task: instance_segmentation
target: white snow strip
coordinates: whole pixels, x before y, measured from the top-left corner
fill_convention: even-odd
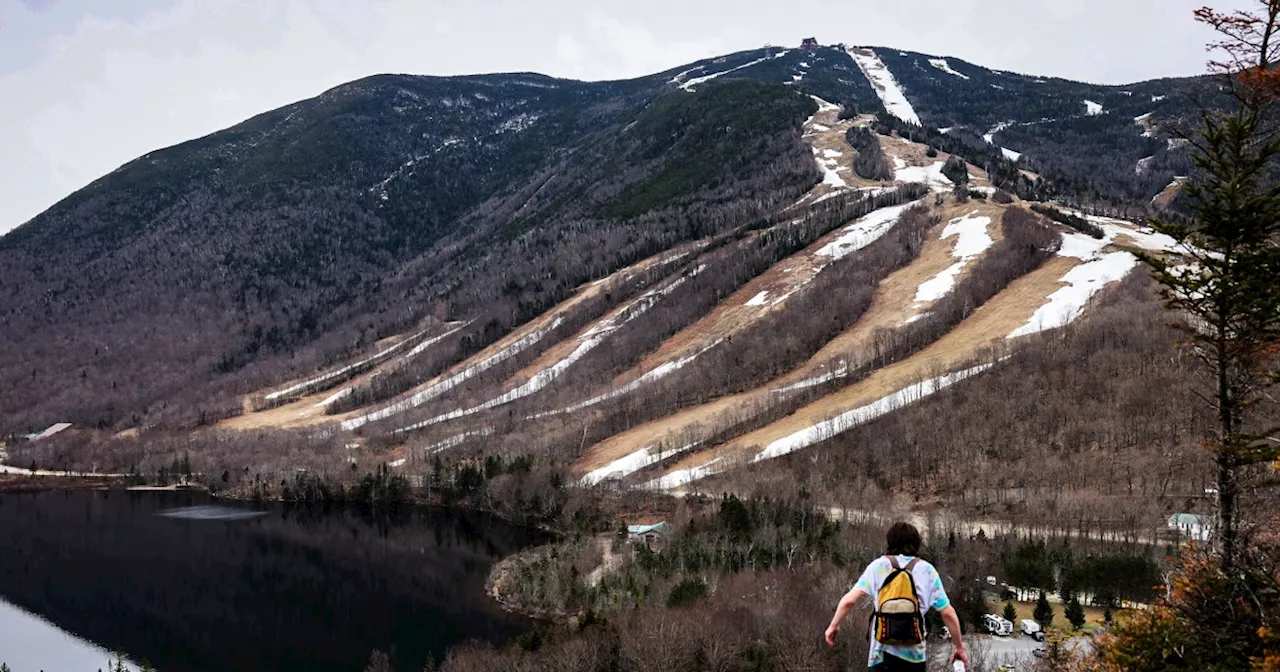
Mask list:
[[[1062,244],[1058,254],[1060,256],[1088,260],[1095,258],[1101,250],[1112,242],[1108,238],[1097,239],[1079,232],[1071,231],[1062,233]]]
[[[822,183],[830,186],[834,190],[844,190],[848,188],[848,185],[839,173],[841,169],[838,165],[838,161],[834,159],[827,159],[822,157],[818,152],[817,148],[813,148],[813,152],[818,165],[823,174],[823,179]]]
[[[580,336],[578,346],[567,355],[552,365],[536,373],[524,383],[501,395],[471,408],[456,410],[398,429],[393,433],[404,433],[442,422],[466,416],[503,405],[531,395],[545,388],[575,363],[603,342],[608,335],[642,315],[664,298],[707,267],[703,265],[667,284],[660,289],[650,290],[589,329]]]
[[[941,239],[957,238],[950,255],[958,261],[919,285],[914,301],[918,304],[933,302],[945,297],[954,287],[959,275],[972,260],[986,251],[995,243],[986,230],[992,221],[988,216],[978,216],[973,212],[951,220],[942,232]]]
[[[451,376],[430,385],[409,397],[386,407],[342,422],[341,426],[343,430],[351,431],[371,422],[382,420],[407,411],[437,397],[469,379],[516,355],[534,345],[563,322],[564,316],[557,316],[548,326],[534,331],[520,338],[501,350]]]
[[[840,109],[838,105],[829,102],[817,96],[810,95],[810,98],[816,102],[819,107],[818,112],[838,111]]]
[[[828,159],[832,159],[842,157],[843,153],[839,151],[831,149],[824,149],[823,152],[823,157]]]
[[[350,387],[346,387],[333,394],[312,407],[317,408],[326,407],[335,402],[353,393],[354,388]]]
[[[1019,160],[1022,154],[1013,150],[1004,147],[1000,147],[1001,151],[1004,156],[1011,161],[1015,162]]]
[[[688,485],[703,478],[720,473],[715,467],[722,459],[716,458],[702,466],[674,471],[650,482],[646,483],[643,487],[647,489],[668,490]]]
[[[983,364],[974,367],[917,383],[869,404],[856,408],[772,442],[762,451],[753,458],[753,462],[776,458],[819,443],[851,429],[911,404],[990,368],[993,364]]]
[[[468,320],[467,322],[438,336],[425,340],[403,355],[402,359],[408,359],[420,354],[433,345],[471,324],[475,320]]]
[[[1159,102],[1164,100],[1168,97],[1164,95],[1153,95],[1151,98],[1151,102]]]
[[[995,135],[1016,123],[1012,121],[1007,121],[1005,122],[1000,122],[985,134],[983,135],[983,139],[989,144],[995,145],[994,136]]]
[[[776,394],[783,394],[813,387],[824,384],[830,381],[848,376],[848,370],[847,363],[843,363],[839,369],[772,390],[771,393]]]
[[[264,398],[270,400],[289,395],[307,388],[342,376],[347,373],[360,367],[388,356],[427,332],[425,330],[416,334],[382,350],[366,358],[336,370],[302,382],[281,390],[267,394]]]
[[[1151,138],[1155,137],[1155,126],[1152,122],[1151,119],[1154,113],[1150,112],[1134,118],[1134,123],[1144,128],[1143,137]]]
[[[1148,169],[1149,165],[1155,158],[1154,156],[1149,156],[1138,160],[1135,166],[1135,174],[1140,175],[1144,173]]]
[[[814,123],[809,126],[813,131],[820,132],[826,132],[831,130],[830,127],[818,123]]]
[[[447,438],[443,440],[423,447],[420,451],[425,455],[431,455],[456,446],[460,445],[469,438],[478,436],[485,437],[492,435],[494,432],[493,428],[486,427],[478,430],[461,433]]]
[[[848,53],[866,76],[889,113],[908,123],[920,126],[921,122],[898,83],[887,67],[872,49],[848,49]]]
[[[766,290],[760,292],[745,303],[744,306],[761,306],[766,305],[766,300],[770,291]]]
[[[815,255],[828,257],[832,263],[864,248],[877,240],[890,230],[897,222],[900,215],[916,203],[909,203],[879,209],[861,218],[852,224],[843,228],[837,238],[816,251]]]
[[[1112,252],[1081,264],[1068,271],[1059,281],[1069,284],[1050,295],[1047,303],[1039,308],[1025,325],[1010,333],[1007,338],[1011,339],[1066,325],[1078,317],[1091,297],[1111,283],[1120,280],[1138,263],[1138,259],[1130,252]]]
[[[673,456],[684,453],[700,445],[702,441],[696,441],[676,449],[670,450],[664,450],[660,444],[648,446],[616,460],[605,466],[588,473],[580,480],[584,485],[589,486],[595,485],[609,477],[619,478],[627,476]]]
[[[387,463],[388,467],[394,468],[398,468],[403,466],[407,462],[407,458],[401,458]]]
[[[968,80],[970,79],[970,77],[953,69],[945,58],[938,58],[934,59],[929,59],[929,63],[934,67],[948,74]]]
[[[1102,104],[1087,100],[1083,100],[1086,107],[1086,115],[1093,116],[1101,115],[1104,109]]]
[[[724,71],[690,79],[684,83],[680,84],[680,88],[686,91],[694,91],[694,87],[723,75],[753,66],[773,58],[777,58],[786,54],[790,50],[784,50],[771,56],[766,56],[733,68]]]
[[[626,394],[652,382],[659,380],[682,368],[721,343],[724,339],[718,339],[710,344],[682,358],[665,363],[644,374],[635,380],[614,389],[609,392],[568,407],[559,410],[541,413],[530,417],[534,419],[578,411]]]
[[[705,66],[699,65],[683,71],[675,75],[668,83],[671,84],[680,84],[688,74],[696,71],[705,69]]]

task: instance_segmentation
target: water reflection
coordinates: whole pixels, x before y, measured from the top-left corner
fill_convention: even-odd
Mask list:
[[[267,511],[258,511],[240,508],[212,505],[182,507],[165,510],[158,513],[159,516],[179,519],[219,521],[233,521],[246,520],[266,515]]]
[[[15,672],[34,672],[38,670],[91,672],[106,668],[114,656],[104,649],[83,640],[63,630],[43,619],[0,599],[0,660]],[[128,669],[135,670],[136,666],[126,663]]]
[[[110,650],[122,650],[133,660],[147,659],[163,672],[288,670],[359,672],[373,649],[393,651],[399,670],[421,670],[429,652],[439,659],[448,646],[471,638],[506,642],[529,626],[505,615],[483,595],[483,580],[495,558],[514,552],[532,540],[528,532],[485,516],[442,510],[418,510],[391,515],[365,510],[268,508],[265,512],[216,505],[195,493],[49,493],[0,496],[0,536],[7,544],[0,556],[0,597]],[[76,672],[76,668],[48,665],[44,668]]]

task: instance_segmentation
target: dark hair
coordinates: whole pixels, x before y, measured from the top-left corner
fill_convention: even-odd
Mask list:
[[[904,522],[899,522],[891,526],[886,534],[887,554],[892,555],[899,555],[914,556],[918,555],[921,544],[921,536],[918,530],[911,524]]]

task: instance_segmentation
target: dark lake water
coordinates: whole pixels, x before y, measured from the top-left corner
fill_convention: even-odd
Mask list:
[[[483,584],[493,561],[539,541],[535,533],[480,514],[439,509],[415,509],[392,515],[349,509],[327,510],[224,504],[189,493],[51,492],[0,496],[0,662],[8,662],[14,671],[91,672],[106,662],[79,667],[102,650],[121,651],[133,661],[147,660],[161,672],[268,671],[361,672],[372,649],[392,653],[398,670],[421,670],[430,653],[439,660],[447,647],[473,638],[503,644],[531,627],[526,621],[506,615],[484,595]]]

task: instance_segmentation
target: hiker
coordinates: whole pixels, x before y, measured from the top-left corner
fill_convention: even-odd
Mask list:
[[[908,671],[922,672],[926,671],[926,655],[924,615],[931,607],[938,611],[952,636],[954,650],[951,659],[952,666],[959,660],[967,667],[968,657],[965,651],[958,617],[945,592],[938,572],[931,564],[917,557],[921,543],[921,536],[915,526],[899,521],[886,532],[887,554],[870,563],[853,587],[840,601],[825,635],[827,645],[833,647],[843,619],[864,596],[871,596],[875,601],[871,624],[868,668],[880,672]]]

